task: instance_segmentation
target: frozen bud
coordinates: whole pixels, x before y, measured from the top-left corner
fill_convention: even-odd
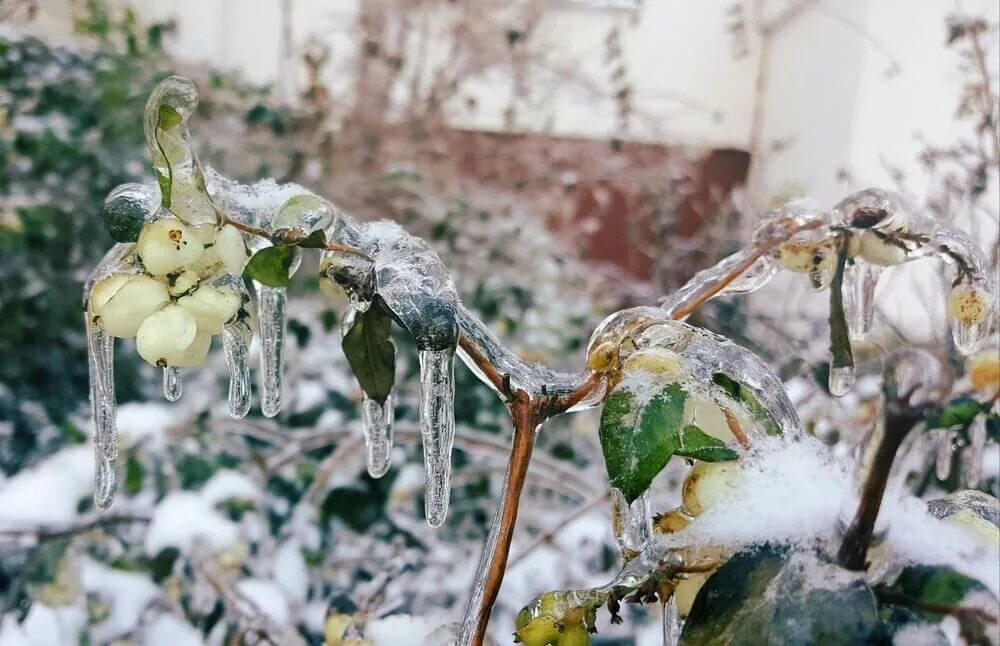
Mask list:
[[[968,284],[959,284],[952,288],[948,301],[948,311],[950,316],[957,321],[966,325],[973,325],[981,323],[986,320],[990,309],[990,296],[985,290],[977,286]]]
[[[176,360],[182,357],[195,340],[198,331],[196,321],[187,310],[177,305],[170,305],[147,317],[139,327],[137,335],[137,350],[141,357],[152,365],[160,367],[177,366]]]
[[[610,342],[606,342],[590,349],[587,358],[587,368],[593,372],[598,373],[608,372],[617,368],[618,358],[618,344]]]
[[[106,198],[103,209],[103,215],[106,227],[111,237],[117,242],[132,242],[136,241],[147,219],[155,209],[153,208],[154,198],[151,191],[141,184],[125,184],[118,187]]]
[[[92,291],[89,304],[91,316],[96,323],[110,335],[122,338],[131,338],[135,336],[143,320],[169,302],[169,295],[166,285],[157,280],[146,276],[126,275],[111,275],[96,283]]]
[[[178,273],[168,274],[166,278],[169,292],[173,296],[181,296],[191,291],[198,285],[200,278],[196,272],[191,270],[183,270]]]
[[[907,257],[907,252],[901,245],[897,244],[885,235],[875,231],[864,231],[859,237],[857,256],[875,265],[884,266],[893,266],[903,263]]]
[[[977,392],[992,396],[1000,393],[1000,348],[994,348],[985,350],[974,355],[967,360],[967,372],[973,389]]]
[[[228,271],[235,275],[241,275],[250,255],[241,231],[235,227],[227,224],[221,228],[216,236],[214,250],[217,256]]]
[[[289,199],[282,205],[272,221],[271,226],[273,230],[289,229],[302,231],[307,234],[314,231],[323,230],[333,224],[336,214],[331,204],[325,200],[313,195],[299,195]]]
[[[685,372],[680,355],[669,350],[658,348],[651,348],[634,352],[626,358],[622,365],[623,370],[627,372],[642,371],[654,374],[665,379],[679,379],[683,377]]]
[[[143,229],[138,238],[136,250],[146,270],[153,275],[162,276],[196,262],[204,252],[204,245],[196,231],[175,217],[166,217],[147,224]]]
[[[697,462],[688,475],[682,487],[683,504],[686,511],[696,517],[719,501],[729,496],[742,478],[740,464],[733,462],[721,462],[717,463]]]
[[[856,229],[878,229],[884,231],[897,231],[905,229],[907,224],[907,214],[910,208],[898,194],[875,188],[870,188],[850,195],[837,204],[832,211],[834,219],[839,224]]]
[[[374,263],[368,258],[355,254],[333,251],[328,251],[323,254],[320,266],[320,272],[342,288],[351,296],[363,302],[370,302],[374,296],[375,290],[375,280]]]
[[[681,509],[674,509],[656,517],[654,521],[654,530],[659,533],[674,533],[679,532],[686,528],[692,522],[693,518]]]
[[[807,273],[828,271],[833,268],[836,263],[836,254],[831,244],[825,241],[797,240],[792,239],[781,245],[778,251],[778,262],[786,270],[798,273]]]
[[[225,323],[233,319],[238,312],[242,304],[242,296],[234,289],[225,285],[210,285],[206,284],[199,287],[192,293],[179,299],[177,304],[189,313],[196,322],[199,331],[214,334],[221,333]]]

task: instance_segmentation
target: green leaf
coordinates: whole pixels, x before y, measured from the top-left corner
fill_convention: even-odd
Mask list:
[[[390,337],[391,319],[376,303],[366,311],[358,314],[352,326],[342,341],[343,350],[360,385],[368,397],[381,404],[385,402],[394,384],[395,376],[395,347]]]
[[[617,391],[606,400],[602,412],[600,428],[600,440],[610,483],[622,493],[629,503],[644,492],[673,455],[681,446],[681,436],[687,392],[678,384],[670,384],[643,405],[638,405],[633,394],[626,391]],[[698,443],[693,434],[692,441]]]
[[[712,379],[714,383],[722,388],[730,398],[743,404],[747,409],[756,423],[770,436],[782,436],[782,429],[767,409],[762,405],[757,397],[750,389],[721,372],[713,373]]]
[[[159,106],[157,124],[158,129],[166,131],[174,128],[181,124],[183,120],[179,112],[170,105],[164,103]]]
[[[893,585],[880,587],[878,593],[883,596],[893,597],[894,603],[899,603],[899,597],[905,597],[919,606],[944,606],[957,607],[970,593],[979,591],[988,593],[988,589],[980,582],[945,566],[927,565],[913,565],[904,569]]]
[[[134,455],[130,455],[126,463],[126,471],[124,487],[125,492],[130,496],[134,496],[141,491],[145,476],[145,465]]]
[[[989,408],[969,396],[963,396],[952,400],[936,415],[927,420],[927,429],[949,428],[955,426],[968,426],[979,413],[979,412]]]
[[[843,285],[844,273],[847,260],[846,242],[844,240],[838,253],[836,269],[830,287],[830,310],[829,314],[830,332],[831,369],[854,367],[852,350],[846,316],[843,304]]]
[[[318,230],[311,233],[296,245],[303,248],[324,249],[327,247],[327,242],[325,234],[323,230]]]
[[[161,193],[161,203],[164,208],[170,208],[171,203],[173,180],[173,171],[170,159],[167,155],[159,136],[161,131],[167,131],[178,126],[183,120],[179,112],[169,105],[160,104],[157,114],[157,119],[154,137],[158,151],[162,157],[167,171],[165,175],[154,163],[154,170]]]
[[[272,246],[260,250],[251,257],[244,270],[244,275],[249,278],[271,287],[285,287],[289,285],[290,279],[290,271],[295,252],[293,248],[288,246]]]
[[[760,546],[737,553],[708,579],[696,597],[684,626],[679,642],[680,646],[825,646],[871,644],[882,632],[874,597],[862,574],[843,569],[810,552],[790,552],[774,546]]]
[[[677,455],[707,462],[714,462],[729,461],[738,459],[739,455],[736,451],[727,447],[723,441],[706,433],[694,425],[686,425],[679,435],[680,446],[673,452]]]

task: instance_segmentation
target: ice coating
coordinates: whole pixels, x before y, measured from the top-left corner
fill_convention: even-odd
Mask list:
[[[257,318],[261,341],[259,382],[262,413],[268,417],[274,417],[280,412],[284,348],[287,323],[286,318],[286,289],[282,287],[271,287],[254,282],[257,295]]]
[[[455,432],[454,419],[454,352],[449,349],[439,350],[423,350],[419,351],[420,373],[420,392],[419,421],[424,453],[425,477],[425,512],[427,523],[433,527],[442,526],[447,513],[450,496],[451,458]]]
[[[988,436],[986,415],[979,414],[971,423],[968,429],[969,442],[962,457],[962,480],[966,488],[973,489],[978,487],[982,479],[984,451]]]
[[[533,395],[540,395],[544,386],[546,394],[563,394],[572,392],[581,386],[586,379],[586,373],[565,373],[552,370],[538,363],[527,363],[503,345],[495,336],[490,329],[463,305],[458,303],[458,321],[462,335],[469,339],[497,369],[499,373],[509,375],[512,388],[521,389]],[[459,356],[470,370],[484,383],[493,388],[493,384],[479,370],[474,361],[460,349]],[[593,406],[596,402],[586,402],[581,405],[587,407]]]
[[[195,84],[189,79],[179,76],[170,76],[162,81],[151,94],[146,105],[144,115],[144,129],[146,141],[161,194],[161,204],[188,224],[204,224],[216,222],[218,217],[211,200],[205,190],[205,178],[190,140],[187,128],[187,121],[197,108],[198,94]]]
[[[871,331],[874,316],[874,295],[881,272],[881,267],[866,262],[860,259],[855,259],[845,266],[843,285],[843,304],[849,331],[852,338],[859,339],[864,339]]]
[[[640,552],[652,536],[652,515],[647,491],[643,493],[630,504],[618,489],[612,488],[611,496],[613,533],[617,545],[624,556],[629,558]]]
[[[179,368],[175,367],[167,367],[163,369],[163,391],[165,399],[171,402],[178,401],[182,395],[183,391],[183,383]]]
[[[949,429],[944,429],[936,434],[935,442],[936,448],[934,457],[935,463],[935,475],[939,480],[946,481],[950,477],[954,447],[954,439],[956,435],[956,431]]]
[[[231,416],[238,419],[246,416],[250,409],[251,403],[251,383],[248,359],[248,348],[251,332],[244,321],[238,320],[227,323],[224,327],[222,335],[223,348],[229,373],[228,408]]]
[[[101,279],[114,273],[135,273],[139,272],[132,244],[116,244],[104,257],[88,278],[84,287],[84,314],[87,340],[89,383],[89,394],[93,424],[93,436],[95,447],[96,472],[95,503],[99,508],[107,508],[112,503],[116,484],[115,462],[118,454],[118,436],[116,422],[116,407],[114,377],[114,338],[105,332],[92,317],[89,310],[89,300],[95,284]]]
[[[362,411],[363,429],[367,452],[367,471],[372,478],[381,478],[388,470],[391,463],[391,453],[393,445],[394,397],[391,392],[385,402],[381,403],[370,398],[365,393],[362,403]]]
[[[765,256],[755,258],[753,250],[742,250],[726,257],[713,266],[697,273],[679,289],[668,297],[661,299],[660,305],[670,315],[685,309],[702,298],[706,291],[725,277],[745,267],[737,277],[713,297],[725,294],[742,294],[751,293],[761,288],[769,282],[780,268],[773,260]]]
[[[668,601],[662,605],[662,642],[663,646],[676,646],[679,642],[682,626],[678,614],[678,610],[676,596],[672,595]]]
[[[625,360],[631,352],[655,348],[669,350],[678,354],[682,359],[691,385],[696,389],[706,389],[716,373],[721,373],[738,382],[750,390],[785,435],[794,436],[801,433],[801,426],[796,412],[780,380],[765,362],[751,352],[723,337],[669,318],[664,311],[653,308],[641,307],[616,313],[602,323],[591,338],[589,346],[590,351],[603,344],[618,344],[619,360]]]
[[[856,380],[855,369],[853,365],[846,366],[830,366],[827,384],[830,394],[835,397],[841,397],[847,394],[853,387]]]

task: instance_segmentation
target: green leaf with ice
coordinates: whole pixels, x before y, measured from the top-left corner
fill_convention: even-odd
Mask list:
[[[697,426],[684,424],[684,408],[689,393],[679,384],[668,384],[647,401],[639,401],[634,393],[620,389],[608,398],[603,407],[599,434],[604,458],[611,485],[619,490],[630,503],[645,491],[674,454],[706,461],[723,461],[736,459],[739,455],[720,440],[705,433]]]
[[[828,646],[876,643],[882,631],[873,593],[861,573],[850,572],[810,552],[789,552],[782,548],[763,546],[740,551],[710,577],[695,598],[679,641],[680,646],[803,646],[821,644]]]
[[[377,303],[364,312],[358,313],[352,326],[342,341],[343,350],[360,385],[368,397],[381,404],[385,402],[393,388],[395,377],[395,347],[390,337],[391,329],[391,320]]]
[[[289,285],[290,279],[290,272],[294,259],[295,250],[291,247],[285,246],[272,246],[260,250],[251,257],[244,270],[244,275],[249,278],[271,287],[285,287]]]

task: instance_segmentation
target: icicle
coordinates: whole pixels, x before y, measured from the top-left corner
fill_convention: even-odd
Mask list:
[[[393,440],[394,396],[391,391],[385,402],[381,404],[364,394],[362,405],[363,427],[367,452],[367,469],[370,476],[374,478],[380,478],[389,470]]]
[[[114,465],[118,452],[114,385],[113,338],[108,335],[85,314],[88,343],[88,358],[90,381],[90,394],[91,410],[94,423],[95,467],[95,504],[101,508],[107,508],[112,503],[116,484]]]
[[[228,408],[231,416],[238,419],[246,416],[251,406],[251,386],[249,366],[247,358],[250,332],[244,321],[236,320],[225,325],[222,335],[223,347],[229,374]]]
[[[168,401],[173,402],[177,401],[181,398],[183,391],[183,384],[179,368],[175,367],[168,367],[163,369],[163,390],[164,396]]]
[[[612,488],[611,501],[612,499],[613,527],[615,540],[624,557],[628,560],[640,552],[652,536],[652,525],[648,494],[644,493],[629,504],[618,489]]]
[[[443,524],[448,510],[450,493],[451,457],[454,438],[454,351],[447,350],[419,351],[421,389],[421,397],[419,414],[424,453],[425,475],[425,513],[428,524],[436,528]]]
[[[937,478],[942,481],[946,481],[950,477],[953,451],[953,444],[955,433],[953,430],[947,429],[940,432],[937,440],[935,460],[935,473]]]
[[[831,367],[828,376],[828,387],[830,394],[836,397],[840,397],[847,394],[851,389],[855,382],[855,373],[854,366]]]
[[[987,432],[986,415],[980,414],[973,420],[968,429],[969,444],[965,449],[962,462],[962,479],[966,488],[974,489],[979,486],[982,475],[984,451],[987,439]]]
[[[844,307],[850,335],[854,339],[864,339],[871,331],[874,315],[874,295],[882,268],[859,259],[855,259],[852,263],[846,265],[844,273],[843,296]]]
[[[676,595],[671,595],[668,601],[662,604],[662,642],[663,646],[678,646],[681,630],[676,599]]]
[[[286,288],[271,287],[255,283],[258,297],[258,322],[261,340],[260,388],[261,396],[261,410],[266,417],[273,417],[279,413],[281,406],[281,381],[283,365],[284,340],[286,329]]]

